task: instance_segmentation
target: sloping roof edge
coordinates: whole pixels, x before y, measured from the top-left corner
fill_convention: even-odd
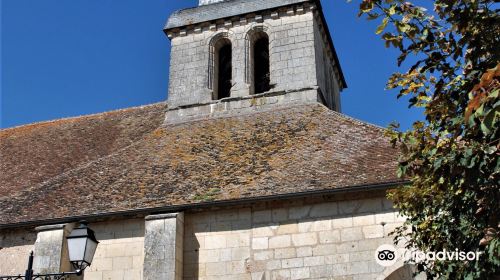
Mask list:
[[[88,114],[83,115],[71,116],[60,118],[35,122],[31,123],[23,124],[11,127],[0,129],[0,133],[4,133],[12,131],[18,129],[26,127],[41,125],[49,125],[54,124],[59,122],[72,121],[89,118],[97,117],[101,117],[110,114],[125,112],[135,110],[145,109],[151,107],[159,106],[160,105],[164,105],[166,109],[169,103],[165,101],[161,101],[159,102],[136,106],[117,109],[107,111]]]
[[[279,199],[294,199],[313,196],[356,193],[371,191],[382,191],[394,188],[411,182],[406,180],[395,181],[376,184],[349,186],[339,188],[301,192],[273,195],[240,199],[224,200],[178,205],[151,208],[147,208],[113,212],[105,212],[96,214],[41,220],[7,224],[0,224],[0,230],[17,228],[34,227],[43,225],[47,225],[76,222],[82,220],[87,220],[91,221],[97,219],[104,219],[122,217],[131,217],[144,216],[154,214],[169,213],[197,209],[204,209],[214,207],[225,207],[249,203],[268,201]]]

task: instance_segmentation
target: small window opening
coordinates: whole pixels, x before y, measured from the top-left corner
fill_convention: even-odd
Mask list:
[[[266,92],[270,90],[270,68],[269,43],[269,39],[266,33],[262,33],[262,36],[255,41],[254,46],[254,71],[253,75],[254,79],[254,91],[256,94]]]
[[[215,93],[214,99],[220,99],[230,97],[230,95],[232,84],[232,45],[228,40],[218,49],[216,61],[217,63],[216,69],[217,85],[214,91]]]

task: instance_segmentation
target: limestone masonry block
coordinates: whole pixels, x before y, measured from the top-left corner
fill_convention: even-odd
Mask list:
[[[375,215],[375,220],[376,224],[380,224],[383,223],[388,224],[386,223],[391,223],[395,222],[395,220],[396,214],[393,212],[390,212],[386,213],[380,213]]]
[[[341,240],[344,241],[350,241],[363,239],[363,236],[361,228],[346,228],[340,230],[341,236]]]
[[[375,218],[373,214],[364,214],[366,215],[361,215],[353,216],[353,225],[356,226],[362,226],[371,225],[375,224]]]
[[[312,248],[311,246],[307,246],[305,247],[300,247],[296,249],[296,251],[297,257],[305,257],[312,256]]]
[[[329,231],[325,231],[319,232],[319,239],[320,243],[337,243],[341,241],[340,234],[340,230],[331,230]]]
[[[315,233],[303,233],[299,234],[296,234],[292,235],[293,244],[296,246],[302,246],[313,245],[318,243],[317,234]]]
[[[281,236],[277,236],[269,238],[269,248],[273,249],[274,248],[279,248],[290,247],[291,245],[291,239],[290,235],[279,235]]]
[[[298,233],[299,232],[298,227],[299,226],[295,223],[290,223],[286,224],[280,224],[276,232],[279,235],[283,234],[287,234]]]
[[[266,237],[273,236],[274,234],[274,233],[270,226],[262,225],[264,226],[259,226],[255,228],[252,229],[253,238],[254,237]]]
[[[364,226],[362,229],[364,237],[368,239],[373,238],[380,238],[384,237],[384,227],[381,225],[374,225],[370,226]]]
[[[294,248],[283,248],[279,249],[275,249],[274,253],[275,259],[292,258],[296,257],[296,249]]]
[[[252,241],[252,249],[267,249],[268,247],[268,242],[269,238],[265,237],[260,237],[262,238],[253,238]]]
[[[286,259],[282,260],[282,268],[286,268],[301,267],[304,265],[304,260],[301,258],[293,258],[291,259]]]
[[[392,241],[383,233],[401,223],[391,222],[382,226],[379,221],[395,221],[395,213],[382,210],[382,198],[376,199],[370,198],[352,201],[346,200],[332,202],[308,203],[294,203],[275,205],[256,205],[254,210],[247,208],[243,211],[236,209],[230,213],[224,210],[215,211],[208,214],[186,214],[186,227],[185,240],[191,240],[184,247],[184,264],[185,279],[335,279],[353,279],[359,275],[366,277],[361,279],[373,279],[379,266],[373,258],[374,250],[380,245]],[[223,223],[231,223],[231,229],[227,230]],[[377,208],[381,211],[371,211]]]

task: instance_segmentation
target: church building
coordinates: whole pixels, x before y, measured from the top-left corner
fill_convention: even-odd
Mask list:
[[[0,276],[24,274],[30,253],[34,252],[34,273],[57,273],[72,270],[68,254],[67,236],[85,219],[99,242],[91,264],[81,275],[70,279],[97,280],[192,280],[196,279],[239,280],[331,279],[354,280],[377,279],[412,279],[411,268],[400,258],[390,267],[376,263],[376,249],[383,244],[394,244],[391,232],[405,221],[386,197],[387,190],[408,183],[396,176],[398,150],[392,147],[382,128],[341,114],[341,92],[347,86],[319,0],[199,0],[199,6],[178,11],[169,17],[163,31],[171,42],[171,53],[168,100],[161,103],[86,116],[31,124],[0,131]]]

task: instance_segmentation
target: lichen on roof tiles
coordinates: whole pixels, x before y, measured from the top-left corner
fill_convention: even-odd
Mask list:
[[[158,127],[163,121],[166,103],[162,102],[152,105],[125,109],[98,114],[38,123],[2,130],[0,130],[0,197],[9,195],[22,188],[39,184],[53,177],[70,170],[90,161],[95,160],[127,146],[139,140],[142,136]]]
[[[347,187],[399,181],[395,174],[398,153],[391,146],[382,129],[347,117],[319,105],[304,105],[250,114],[158,127],[142,134],[141,139],[126,147],[39,184],[24,185],[13,194],[0,200],[0,224],[13,223],[78,215],[86,215],[136,209],[192,204],[205,201],[232,200]],[[22,208],[27,203],[32,207]]]

